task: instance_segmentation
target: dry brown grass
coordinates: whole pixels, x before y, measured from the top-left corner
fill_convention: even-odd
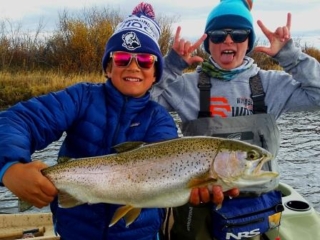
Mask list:
[[[25,73],[17,73],[13,74],[6,72],[0,72],[0,108],[5,108],[14,104],[20,101],[23,101],[35,96],[46,94],[53,91],[57,91],[63,89],[68,86],[72,85],[79,82],[105,82],[105,77],[101,74],[72,74],[68,75],[58,74],[54,72],[39,72]]]
[[[101,72],[101,57],[103,56],[105,44],[113,32],[118,23],[122,20],[124,15],[119,10],[111,8],[98,8],[94,7],[72,14],[66,10],[59,14],[59,22],[55,31],[44,39],[39,37],[44,27],[40,22],[35,35],[31,32],[23,32],[21,26],[13,24],[10,20],[0,20],[0,109],[5,108],[21,101],[53,91],[57,91],[75,83],[84,81],[93,82],[104,82],[105,78]],[[158,21],[162,29],[162,33],[159,42],[162,54],[165,55],[171,49],[172,41],[174,37],[173,30],[173,24],[177,19],[176,17],[158,16]],[[267,70],[272,69],[281,70],[281,67],[271,58],[264,54],[253,54],[252,56],[260,67]],[[301,45],[303,51],[320,61],[320,50],[315,48]],[[195,54],[202,57],[207,58],[206,52],[201,48],[196,50]],[[197,65],[192,65],[185,71],[193,71]],[[299,40],[295,44],[300,45]]]
[[[0,72],[0,109],[6,108],[20,101],[26,100],[32,97],[42,95],[53,91],[57,91],[65,88],[66,87],[79,82],[104,82],[105,78],[101,71],[100,73],[75,73],[65,74],[61,72],[51,71],[46,71],[19,72],[13,73],[4,71]],[[250,56],[253,58],[260,68],[267,70],[282,70],[282,69],[275,60],[265,54],[259,53],[254,53]],[[320,50],[314,47],[302,46],[302,51],[320,61]],[[197,55],[206,58],[206,53],[199,48]],[[185,71],[193,71],[196,67],[192,66]]]

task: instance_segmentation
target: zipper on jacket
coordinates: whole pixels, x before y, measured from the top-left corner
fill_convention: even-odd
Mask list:
[[[120,128],[120,124],[119,122],[121,121],[118,121],[116,129],[112,140],[112,144],[113,146],[116,145],[116,142],[118,134]],[[128,97],[125,96],[124,99],[124,103],[122,107],[119,115],[119,119],[121,119],[121,117],[123,114],[125,110],[127,102],[128,102]]]
[[[222,230],[227,229],[231,229],[235,227],[242,227],[248,225],[254,224],[256,223],[260,223],[264,221],[264,217],[260,217],[262,218],[259,218],[255,220],[245,222],[241,223],[235,223],[225,224],[223,228],[222,229]]]

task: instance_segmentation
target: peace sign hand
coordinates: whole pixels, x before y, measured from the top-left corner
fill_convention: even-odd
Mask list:
[[[174,39],[173,47],[172,47],[175,52],[184,59],[184,61],[188,63],[188,65],[192,65],[194,63],[198,63],[203,62],[203,58],[198,56],[193,56],[192,54],[203,42],[206,38],[208,34],[203,34],[202,37],[193,44],[189,41],[186,41],[182,38],[180,38],[181,27],[179,26],[178,25]]]
[[[291,22],[291,15],[289,12],[287,15],[287,22],[285,26],[280,27],[279,26],[273,34],[269,29],[268,30],[265,26],[261,21],[257,21],[258,26],[260,27],[262,31],[268,39],[270,43],[270,47],[265,47],[261,46],[255,47],[254,51],[259,52],[261,52],[267,54],[272,57],[276,55],[286,44],[291,38],[290,34]]]

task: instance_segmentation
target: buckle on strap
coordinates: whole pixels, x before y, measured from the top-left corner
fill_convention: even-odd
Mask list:
[[[198,83],[198,88],[201,90],[210,90],[212,86],[212,84],[210,83]]]
[[[265,94],[263,91],[263,93],[252,95],[254,94],[251,94],[251,98],[252,98],[254,102],[257,101],[263,101],[263,103],[265,98]]]

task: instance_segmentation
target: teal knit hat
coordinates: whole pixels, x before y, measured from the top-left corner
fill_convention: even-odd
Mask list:
[[[248,49],[247,53],[249,53],[253,48],[255,40],[255,36],[253,24],[253,18],[250,11],[252,7],[252,0],[220,0],[220,3],[209,13],[206,24],[205,31],[208,35],[208,32],[213,30],[230,29],[250,29],[251,31],[248,38],[249,38]],[[206,52],[210,54],[209,49],[209,37],[204,42],[204,47]]]

